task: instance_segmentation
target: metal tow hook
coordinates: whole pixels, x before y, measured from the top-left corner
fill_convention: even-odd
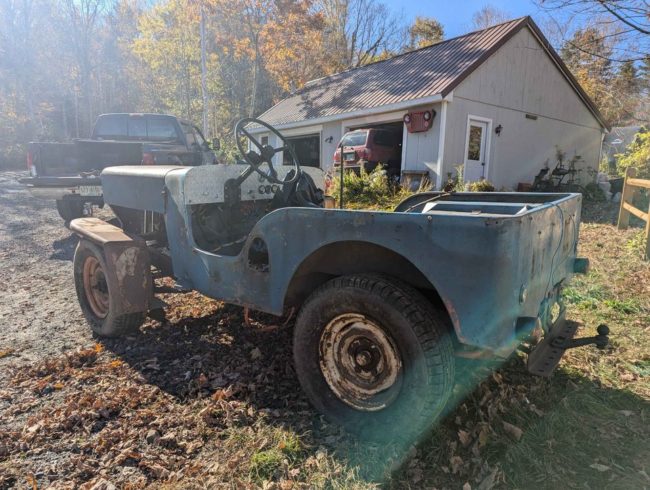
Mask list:
[[[610,331],[607,325],[602,324],[597,327],[598,335],[594,336],[575,339],[567,339],[560,337],[555,338],[552,343],[553,347],[561,348],[565,350],[592,344],[595,344],[598,349],[604,349],[609,343],[609,336]]]

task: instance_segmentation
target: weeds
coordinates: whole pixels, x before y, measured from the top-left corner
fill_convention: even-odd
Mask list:
[[[376,209],[389,210],[394,208],[401,201],[414,193],[389,180],[387,175],[382,166],[378,165],[374,170],[368,173],[362,167],[358,173],[351,171],[344,172],[343,181],[343,197],[345,208],[350,209]],[[333,177],[329,193],[338,200],[340,195],[340,178],[338,174]],[[431,189],[429,182],[424,182],[416,192],[423,192]]]

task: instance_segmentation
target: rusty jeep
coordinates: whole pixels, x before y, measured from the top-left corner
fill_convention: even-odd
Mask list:
[[[528,356],[528,369],[534,374],[549,376],[567,348],[593,343],[602,348],[608,341],[604,327],[596,337],[572,340],[578,324],[565,320],[561,291],[574,273],[586,271],[587,260],[576,257],[581,206],[580,194],[423,192],[407,198],[391,212],[323,208],[323,172],[318,168],[302,168],[291,147],[279,132],[260,120],[244,119],[234,128],[243,163],[190,167],[174,166],[108,167],[101,174],[104,198],[118,219],[111,223],[95,218],[76,219],[69,226],[80,238],[74,257],[74,278],[80,306],[92,330],[102,336],[121,336],[137,330],[147,315],[158,316],[162,308],[155,277],[172,277],[180,288],[199,291],[206,296],[280,316],[293,307],[297,312],[292,345],[297,376],[312,405],[332,420],[365,437],[391,439],[415,437],[430,428],[442,412],[454,385],[456,357],[506,357],[537,332],[544,336]],[[247,129],[249,124],[262,124],[282,142],[280,149],[259,143]],[[291,165],[274,165],[274,156],[281,151],[289,153]]]

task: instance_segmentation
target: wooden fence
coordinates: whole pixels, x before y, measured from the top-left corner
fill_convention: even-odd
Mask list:
[[[636,195],[641,188],[650,189],[650,180],[636,179],[636,169],[631,167],[626,170],[626,174],[621,199],[618,222],[618,228],[623,229],[627,228],[629,224],[630,214],[646,222],[645,233],[645,259],[650,261],[650,208],[645,212],[637,208],[632,204]]]

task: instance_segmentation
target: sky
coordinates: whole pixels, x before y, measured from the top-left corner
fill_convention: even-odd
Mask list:
[[[446,38],[454,37],[473,30],[471,21],[472,15],[486,5],[490,5],[509,14],[512,19],[530,14],[536,20],[540,17],[538,8],[532,0],[408,0],[382,0],[388,7],[397,12],[403,12],[406,21],[412,21],[417,15],[436,18],[444,26]]]

